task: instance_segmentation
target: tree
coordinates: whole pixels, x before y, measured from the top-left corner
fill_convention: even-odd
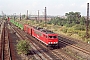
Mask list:
[[[67,23],[72,24],[73,22],[77,24],[81,23],[80,22],[80,18],[81,18],[80,12],[68,12],[70,13],[65,13],[65,16],[67,16]]]
[[[80,19],[80,23],[81,25],[85,25],[85,17],[81,17]]]
[[[74,18],[74,12],[68,12],[70,13],[65,13],[65,16],[67,16],[67,23],[70,23],[68,24],[72,23],[72,21]]]
[[[53,18],[47,23],[49,24],[51,24],[54,23],[52,24],[62,26],[71,27],[75,25],[78,24],[84,25],[85,23],[85,18],[83,17],[81,17],[81,13],[79,12],[68,12],[70,13],[65,13],[65,15],[67,18],[66,19],[58,17]]]
[[[19,41],[18,41],[17,45],[16,45],[18,53],[19,54],[27,54],[29,51],[29,47],[30,49],[29,44],[26,40],[21,40]]]

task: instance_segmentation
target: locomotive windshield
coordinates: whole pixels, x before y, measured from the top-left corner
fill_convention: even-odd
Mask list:
[[[57,38],[57,36],[49,36],[49,38]]]

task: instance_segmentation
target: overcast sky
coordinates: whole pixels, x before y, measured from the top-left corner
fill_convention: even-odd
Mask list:
[[[16,13],[17,15],[21,13],[22,14],[26,14],[27,9],[29,12],[29,14],[37,14],[37,11],[40,10],[40,14],[44,14],[44,8],[47,7],[47,14],[50,15],[65,15],[66,12],[72,11],[77,12],[81,12],[82,15],[88,15],[86,14],[87,10],[87,3],[90,3],[90,0],[0,0],[0,16],[2,14],[2,10],[5,14],[10,14],[8,15]]]

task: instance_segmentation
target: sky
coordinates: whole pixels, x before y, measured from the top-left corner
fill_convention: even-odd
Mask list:
[[[44,14],[45,6],[47,10],[47,15],[55,15],[53,16],[60,15],[61,16],[66,15],[64,14],[72,11],[75,12],[81,12],[81,15],[85,15],[83,16],[87,15],[87,3],[90,3],[90,0],[0,0],[0,16],[2,14],[2,10],[5,14],[9,15],[17,13],[15,14],[18,15],[21,13],[22,14],[26,14],[27,9],[30,15],[31,14],[32,15],[33,14],[37,15],[38,13],[38,9],[41,16],[42,15]]]

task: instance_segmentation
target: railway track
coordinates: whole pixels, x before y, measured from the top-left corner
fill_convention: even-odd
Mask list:
[[[90,45],[86,43],[76,39],[68,37],[61,35],[60,34],[60,38],[63,39],[64,42],[66,39],[66,42],[72,44],[70,45],[74,45],[84,50],[89,51],[85,53],[87,53],[87,55],[90,51]]]
[[[11,60],[11,54],[10,49],[10,45],[8,37],[9,36],[8,33],[6,26],[5,28],[5,23],[4,26],[2,33],[2,38],[1,36],[2,40],[2,60]]]
[[[85,50],[87,49],[82,48],[77,45],[72,43],[73,42],[68,42],[68,38],[62,37],[61,38],[63,39],[60,39],[60,42],[64,44],[63,45],[71,47],[68,49],[73,48],[81,52],[85,55],[85,54],[89,56],[90,56],[90,51]],[[64,39],[66,40],[63,40]],[[69,40],[70,40],[70,39],[69,38]],[[89,59],[90,59],[90,58],[89,57]]]
[[[14,55],[13,48],[12,46],[14,45],[12,45],[9,33],[9,31],[5,22],[4,22],[2,31],[1,40],[1,59],[0,60],[16,60],[15,55],[14,57],[13,53]]]
[[[90,52],[82,48],[75,45],[71,45],[71,44],[65,41],[60,41],[63,43],[67,45],[69,45],[74,48],[80,51],[81,51],[86,54],[90,55]]]
[[[9,34],[8,36],[8,31],[6,30],[5,23],[4,24],[4,28],[3,29],[1,38],[2,42],[1,48],[2,54],[2,60],[11,60],[11,59],[10,46],[9,39],[8,38]]]

